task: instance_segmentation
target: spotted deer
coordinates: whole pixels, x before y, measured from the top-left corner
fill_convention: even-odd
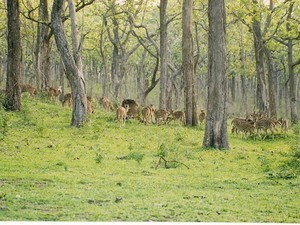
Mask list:
[[[27,92],[33,97],[35,97],[37,93],[36,87],[35,89],[33,86],[32,86],[28,84],[23,84],[19,86],[21,87],[21,93]]]
[[[120,123],[120,128],[121,126],[125,127],[126,118],[129,107],[129,105],[125,105],[125,107],[122,106],[117,109],[116,113],[117,119]]]

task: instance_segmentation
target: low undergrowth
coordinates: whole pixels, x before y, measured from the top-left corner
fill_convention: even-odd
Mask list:
[[[105,112],[96,106],[96,112],[89,116],[87,124],[80,128],[70,128],[71,109],[67,107],[63,108],[60,104],[24,96],[22,112],[11,113],[0,109],[0,221],[42,220],[47,221],[191,221],[238,222],[300,222],[299,209],[299,135],[291,129],[286,135],[276,134],[274,138],[260,139],[245,139],[241,136],[229,136],[231,150],[202,149],[204,130],[203,125],[196,128],[187,128],[177,124],[170,124],[166,126],[145,125],[135,121],[128,121],[125,128],[121,128],[114,120],[115,114]]]

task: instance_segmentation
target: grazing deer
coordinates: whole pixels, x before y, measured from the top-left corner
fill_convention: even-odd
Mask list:
[[[201,108],[199,116],[199,121],[201,125],[202,123],[206,118],[206,114],[204,110],[202,109]]]
[[[175,123],[175,121],[178,120],[182,122],[184,126],[186,124],[186,120],[185,113],[182,111],[177,111],[173,112],[171,109],[170,114],[171,117],[169,118],[172,120],[174,120],[174,125]]]
[[[163,122],[165,123],[163,124],[166,124],[168,117],[170,113],[167,110],[163,109],[158,109],[160,110],[156,110],[154,114],[155,114],[155,120],[157,125],[158,125]]]
[[[117,119],[120,123],[120,128],[121,126],[125,127],[125,125],[127,113],[129,109],[129,105],[125,105],[125,107],[122,106],[117,109],[116,113]]]
[[[72,104],[72,97],[71,93],[68,93],[64,95],[63,104],[64,107],[66,103],[67,103],[70,108]]]
[[[28,84],[25,84],[21,85],[21,93],[27,92],[33,97],[35,97],[37,93],[37,92],[36,88],[35,88],[32,86]]]

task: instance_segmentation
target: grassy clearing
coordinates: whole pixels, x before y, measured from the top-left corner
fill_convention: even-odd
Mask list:
[[[261,138],[244,140],[242,136],[229,136],[231,149],[226,151],[210,150],[201,148],[204,131],[204,127],[190,128],[182,127],[178,124],[165,126],[144,125],[134,121],[127,123],[125,128],[120,128],[114,120],[114,113],[106,113],[97,108],[95,114],[91,115],[86,126],[78,129],[69,127],[71,110],[57,104],[31,99],[25,96],[23,100],[23,112],[13,113],[0,111],[0,221],[8,220],[95,221],[167,221],[264,222],[300,222],[299,206],[300,200],[299,157],[300,156],[298,127],[288,132],[287,137],[277,133],[274,140],[268,138],[262,142]],[[179,163],[169,163],[167,170],[163,163],[158,165],[160,155],[170,161],[177,161],[186,164],[190,169]]]

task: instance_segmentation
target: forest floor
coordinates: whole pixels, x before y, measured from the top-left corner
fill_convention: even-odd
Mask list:
[[[47,102],[40,99],[32,99],[25,94],[22,101],[22,111],[13,113],[0,110],[0,221],[145,221],[228,222],[287,222],[300,223],[299,205],[300,201],[300,157],[299,126],[292,128],[285,136],[278,131],[274,138],[268,137],[264,140],[260,137],[244,139],[242,135],[236,136],[229,134],[230,150],[202,149],[204,126],[189,128],[173,123],[165,126],[145,125],[135,121],[129,121],[123,129],[115,121],[115,114],[104,112],[100,107],[96,107],[96,112],[90,116],[86,125],[80,128],[70,127],[71,109],[67,107],[63,108],[59,103]]]

